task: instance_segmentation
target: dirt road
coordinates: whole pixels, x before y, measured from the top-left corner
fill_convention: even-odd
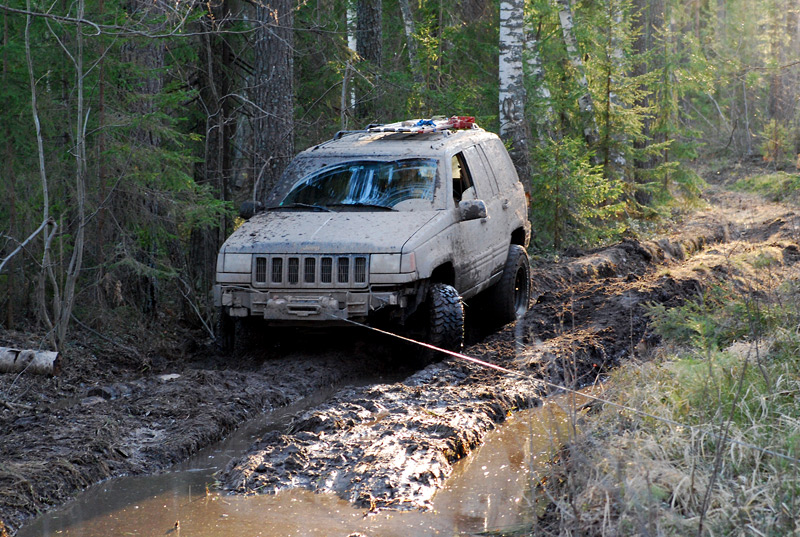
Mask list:
[[[332,386],[345,386],[353,380],[368,385],[342,389],[323,403],[296,416],[289,431],[269,433],[219,475],[225,487],[236,492],[270,492],[294,486],[333,491],[363,506],[402,508],[426,506],[453,466],[511,411],[535,404],[548,389],[546,382],[580,385],[590,383],[623,359],[644,358],[656,339],[647,331],[646,303],[676,305],[720,280],[752,284],[732,260],[736,255],[771,255],[781,267],[794,269],[799,258],[800,217],[794,210],[714,188],[709,194],[709,207],[690,216],[656,241],[628,240],[608,248],[579,253],[533,267],[535,303],[524,319],[468,346],[464,353],[516,371],[511,375],[450,358],[394,382],[404,372],[384,358],[397,354],[396,343],[366,333],[342,342],[309,343],[269,359],[255,351],[234,361],[217,355],[204,342],[138,349],[133,341],[121,346],[87,335],[64,352],[65,366],[61,375],[51,378],[9,374],[0,375],[0,520],[12,534],[29,517],[64,502],[85,486],[112,476],[158,472],[223,436],[248,418]],[[39,343],[22,334],[0,333],[0,345],[34,347]]]

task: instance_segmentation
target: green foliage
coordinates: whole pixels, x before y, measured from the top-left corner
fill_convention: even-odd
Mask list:
[[[296,101],[298,105],[296,132],[297,148],[304,148],[328,138],[342,128],[362,128],[361,119],[353,117],[349,89],[354,88],[357,101],[368,100],[374,105],[378,121],[388,122],[413,117],[429,117],[435,115],[475,115],[483,127],[497,131],[497,6],[493,3],[481,6],[461,6],[455,3],[412,2],[418,57],[422,70],[422,84],[415,83],[410,65],[400,9],[396,0],[383,0],[383,62],[381,66],[369,65],[359,61],[347,47],[346,12],[347,2],[334,2],[321,7],[317,4],[303,3],[298,7],[295,27],[314,28],[316,32],[299,31],[295,35]],[[348,92],[342,95],[345,72],[349,73]],[[463,19],[467,8],[475,11],[468,20]],[[347,108],[343,121],[342,102]]]
[[[789,201],[795,203],[800,202],[800,174],[792,174],[784,172],[774,172],[776,173],[757,175],[751,175],[741,179],[734,183],[733,188],[737,190],[756,193],[765,197],[773,201]]]
[[[591,154],[587,153],[582,139],[569,138],[560,140],[549,140],[547,145],[534,150],[540,173],[533,175],[531,189],[531,218],[537,233],[535,239],[539,247],[559,249],[564,242],[585,245],[594,245],[621,232],[619,228],[611,224],[623,211],[624,205],[618,201],[622,188],[620,181],[604,179],[600,167],[590,164]]]
[[[796,156],[794,153],[795,146],[792,134],[788,128],[775,119],[772,119],[765,125],[761,135],[762,142],[760,146],[760,150],[764,161],[770,163],[773,167],[781,169],[794,164],[796,160]]]
[[[689,301],[680,307],[668,308],[660,304],[653,304],[648,307],[648,313],[654,330],[669,342],[692,347],[705,351],[722,349],[743,338],[757,339],[772,329],[785,319],[783,308],[776,306],[765,308],[754,299],[738,294],[733,288],[716,285],[706,291],[700,299]],[[753,268],[762,269],[775,261],[762,255],[752,260]]]
[[[546,0],[525,1],[526,31],[535,38],[544,75],[534,81],[529,72],[526,111],[536,132],[531,141],[534,168],[532,216],[541,248],[597,244],[650,226],[652,220],[669,216],[671,208],[696,201],[705,183],[686,166],[703,151],[745,157],[760,149],[766,160],[779,168],[793,163],[798,148],[797,81],[800,67],[791,62],[798,32],[790,27],[800,8],[784,0],[763,0],[757,10],[746,0],[731,0],[718,5],[667,0],[663,5],[625,0],[573,2],[574,29],[588,87],[568,58],[556,3]],[[83,55],[88,166],[86,212],[90,217],[85,283],[100,280],[105,270],[125,270],[153,280],[153,273],[131,270],[136,265],[165,267],[157,279],[168,279],[192,266],[214,264],[208,260],[190,262],[202,234],[219,239],[214,228],[230,226],[232,202],[252,191],[252,119],[263,112],[253,101],[252,4],[177,4],[168,12],[130,12],[149,5],[145,2],[110,3],[86,0],[87,18],[106,25],[98,36],[85,25]],[[294,11],[295,143],[298,150],[328,138],[341,128],[363,128],[350,103],[352,87],[359,101],[369,100],[374,119],[385,121],[443,114],[474,115],[486,129],[498,131],[498,2],[448,2],[425,0],[411,2],[420,71],[413,74],[398,0],[383,0],[383,61],[373,66],[357,58],[347,45],[347,10],[354,0],[324,2],[300,2]],[[77,45],[75,24],[36,16],[30,21],[31,49],[50,190],[50,209],[60,226],[59,247],[68,252],[77,230],[75,164],[77,97],[75,63]],[[23,41],[25,16],[9,12],[4,14],[0,94],[3,104],[0,146],[3,193],[16,201],[0,207],[0,227],[21,238],[38,226],[43,203]],[[778,200],[797,190],[794,177],[777,176],[758,188]],[[11,292],[30,295],[42,244],[34,244],[21,272],[32,275]],[[77,4],[62,3],[51,7],[52,16],[75,17]],[[588,119],[597,126],[598,136],[590,147],[583,134]],[[577,101],[588,93],[595,106],[586,118]],[[25,1],[11,0],[9,7],[25,9]],[[200,250],[213,250],[208,239]]]
[[[725,304],[724,294],[717,288],[714,300],[689,304],[670,310],[651,308],[651,314],[658,332],[670,340],[687,343],[704,351],[702,360],[687,355],[671,361],[669,369],[672,375],[671,389],[667,387],[668,397],[674,401],[682,399],[693,411],[685,417],[701,422],[711,419],[718,420],[732,416],[735,426],[746,428],[761,420],[771,420],[778,416],[798,413],[794,401],[798,383],[790,390],[776,389],[779,383],[785,382],[785,374],[796,370],[798,363],[798,335],[796,330],[787,330],[785,322],[795,326],[800,317],[796,301],[787,299],[797,291],[793,289],[782,289],[781,298],[757,309],[742,299],[727,298],[732,302]],[[750,343],[733,344],[749,334]],[[772,434],[764,438],[754,439],[755,443],[765,440],[772,441]],[[760,342],[767,340],[772,343],[762,346]],[[759,331],[758,338],[752,337],[754,331]],[[789,444],[784,444],[780,450],[785,451]],[[741,382],[745,389],[738,390]]]

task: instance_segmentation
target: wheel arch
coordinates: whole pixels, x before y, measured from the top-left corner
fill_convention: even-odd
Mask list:
[[[522,246],[524,249],[526,246],[526,233],[524,227],[519,227],[512,232],[511,237],[510,244],[514,244]]]
[[[432,272],[430,278],[430,284],[441,283],[454,286],[455,282],[455,270],[451,261],[447,261],[437,266]]]

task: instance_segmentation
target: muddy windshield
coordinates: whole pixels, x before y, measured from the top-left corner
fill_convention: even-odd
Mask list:
[[[405,201],[416,200],[432,205],[436,181],[437,163],[436,159],[406,159],[386,162],[363,160],[343,162],[325,167],[306,175],[294,182],[286,195],[273,207],[303,207],[336,208],[356,207],[367,208],[401,209],[398,205]]]

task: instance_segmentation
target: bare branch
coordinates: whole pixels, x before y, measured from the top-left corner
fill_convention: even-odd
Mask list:
[[[62,22],[85,24],[90,26],[94,29],[95,33],[94,35],[101,35],[101,26],[87,19],[81,19],[56,15],[52,14],[12,8],[6,5],[0,4],[0,10],[12,13],[22,14],[28,16],[42,17]]]
[[[42,222],[40,226],[32,233],[22,242],[18,245],[16,249],[7,256],[0,264],[0,272],[2,272],[4,266],[32,240],[49,224],[54,222],[52,218],[48,218]]]

